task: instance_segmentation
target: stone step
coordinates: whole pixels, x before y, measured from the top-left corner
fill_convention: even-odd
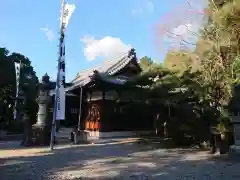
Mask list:
[[[56,133],[56,137],[59,138],[66,139],[70,139],[70,135],[72,131],[72,128],[62,128],[58,130],[60,131]]]

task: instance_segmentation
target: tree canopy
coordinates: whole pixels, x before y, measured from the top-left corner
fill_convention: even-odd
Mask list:
[[[152,63],[148,57],[141,59],[140,65],[147,67],[151,66],[151,68],[144,68],[145,70],[140,76],[135,78],[135,84],[145,89],[148,89],[146,96],[140,96],[144,97],[157,107],[156,111],[161,111],[161,116],[170,123],[177,124],[181,130],[183,126],[188,129],[192,129],[190,134],[195,137],[198,137],[197,132],[209,130],[209,127],[213,125],[217,126],[220,132],[230,131],[229,121],[231,110],[230,106],[234,106],[235,110],[237,106],[232,104],[237,102],[236,90],[239,85],[240,51],[240,0],[209,0],[206,15],[208,20],[200,31],[200,35],[197,39],[195,48],[186,50],[173,50],[169,51],[164,60],[163,66]],[[182,134],[186,134],[185,130]]]
[[[0,92],[1,90],[0,97],[1,104],[2,104],[4,100],[11,104],[13,103],[13,100],[16,96],[16,80],[15,67],[14,63],[20,63],[20,79],[19,88],[20,92],[23,92],[23,95],[25,99],[25,107],[24,107],[27,112],[29,116],[35,120],[36,119],[37,103],[36,105],[37,89],[38,79],[29,59],[23,55],[19,53],[14,52],[10,54],[8,50],[5,48],[0,48],[0,74],[2,78],[1,77],[0,84]],[[17,108],[23,108],[18,106]]]
[[[150,57],[145,56],[141,58],[140,58],[139,62],[140,66],[142,69],[142,70],[146,70],[152,66],[153,64],[154,66],[154,63]]]

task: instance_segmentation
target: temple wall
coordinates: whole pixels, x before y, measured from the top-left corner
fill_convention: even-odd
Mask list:
[[[136,105],[129,103],[120,104],[115,101],[111,100],[96,100],[98,101],[88,102],[85,107],[85,115],[82,120],[84,124],[85,129],[91,131],[109,132],[118,131],[142,131],[149,130],[149,131],[153,129],[153,118],[147,108],[142,106],[142,109],[133,108],[137,106]]]
[[[93,97],[86,96],[83,100],[82,108],[81,129],[92,131],[106,132],[110,132],[137,131],[151,131],[154,126],[153,120],[153,116],[149,109],[148,109],[146,105],[137,103],[127,102],[118,102],[112,97],[117,95],[113,93],[106,93],[106,100],[97,96]],[[66,127],[72,127],[77,125],[79,117],[80,97],[78,96],[66,96],[66,120],[60,121],[60,125]],[[53,95],[50,107],[53,107],[54,97]],[[50,114],[49,118],[52,118],[52,108],[50,108]],[[99,116],[99,121],[97,122],[93,122],[97,117],[95,116]],[[95,106],[94,112],[90,112],[93,106]],[[95,112],[97,108],[100,112]],[[90,117],[90,113],[92,116],[96,117]],[[100,95],[97,92],[96,95]]]
[[[121,103],[116,103],[116,101],[105,101],[104,104],[104,109],[105,109],[104,113],[103,118],[101,121],[101,132],[123,131],[142,131],[149,130],[149,131],[153,129],[153,119],[151,115],[150,111],[148,111],[148,108],[143,105],[138,104],[138,105],[129,102]]]

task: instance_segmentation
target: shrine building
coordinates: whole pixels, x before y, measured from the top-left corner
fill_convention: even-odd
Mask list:
[[[154,129],[153,124],[153,116],[150,109],[144,102],[140,102],[136,99],[133,98],[134,91],[125,87],[124,84],[132,78],[142,72],[137,60],[135,50],[131,49],[130,51],[117,58],[106,61],[101,65],[78,73],[66,88],[66,119],[60,124],[68,124],[80,126],[80,129],[88,132],[89,136],[96,138],[131,136],[136,134],[151,133]]]

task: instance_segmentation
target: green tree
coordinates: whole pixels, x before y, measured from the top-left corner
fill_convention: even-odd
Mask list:
[[[37,87],[38,81],[38,77],[37,77],[35,72],[32,67],[31,62],[28,58],[21,54],[17,53],[13,53],[8,57],[14,62],[16,62],[21,64],[20,73],[20,81],[19,88],[24,92],[25,100],[25,109],[30,119],[32,119],[34,122],[36,119],[36,115],[38,106],[37,105],[36,99],[38,91]]]
[[[14,63],[21,63],[20,72],[20,82],[19,86],[20,92],[24,92],[25,103],[24,106],[18,104],[17,109],[21,112],[26,111],[29,117],[32,121],[31,123],[35,122],[36,118],[37,110],[38,107],[36,101],[37,94],[38,88],[37,90],[38,79],[29,59],[23,55],[18,53],[14,53],[10,54],[8,50],[4,48],[0,48],[0,73],[1,77],[0,84],[0,107],[3,107],[3,100],[8,101],[7,105],[8,104],[13,102],[11,98],[16,96],[16,80],[15,67]],[[10,123],[13,116],[13,110],[14,109],[10,108],[6,117],[11,125],[9,130],[15,131],[19,131],[21,129],[19,124],[15,125],[19,130],[16,130],[14,124]]]
[[[208,21],[205,25],[194,52],[197,56],[200,62],[200,66],[202,87],[205,87],[203,98],[214,111],[212,111],[216,120],[218,120],[219,125],[218,126],[220,131],[224,131],[229,128],[224,126],[229,123],[229,119],[226,118],[226,114],[228,114],[226,107],[232,100],[234,93],[233,89],[239,81],[238,75],[239,65],[239,58],[238,60],[240,49],[240,30],[239,32],[240,25],[239,21],[240,7],[239,9],[240,2],[237,0],[219,1],[221,0],[209,0],[208,12]]]
[[[189,51],[169,51],[166,56],[164,62],[164,67],[170,69],[168,70],[179,72],[179,75],[181,75],[186,71],[190,70],[192,72],[196,72],[199,68],[200,65],[196,55],[193,53]]]
[[[220,110],[222,110],[224,106],[228,103],[232,96],[232,89],[233,83],[236,79],[237,67],[237,62],[240,50],[239,46],[240,32],[239,33],[240,23],[235,19],[238,19],[240,10],[239,5],[240,2],[235,0],[230,1],[209,1],[209,8],[211,12],[209,16],[209,20],[202,34],[202,39],[206,42],[203,44],[208,44],[210,47],[199,55],[201,62],[204,82],[209,85],[208,92],[207,92],[209,96],[212,100],[211,104]]]
[[[203,140],[203,132],[209,131],[209,126],[214,125],[220,122],[221,129],[227,129],[222,127],[226,125],[227,118],[226,107],[232,99],[233,93],[233,88],[239,83],[239,72],[240,64],[239,60],[240,44],[240,25],[239,21],[240,7],[240,0],[225,1],[217,0],[209,0],[208,11],[208,21],[205,25],[197,42],[195,50],[189,51],[170,51],[167,55],[164,62],[164,66],[157,65],[150,62],[148,58],[144,58],[141,63],[144,68],[144,72],[139,76],[134,79],[130,82],[144,90],[134,94],[149,102],[160,112],[161,116],[170,124],[175,126],[173,133],[175,138],[184,136],[184,134],[188,134],[192,137]],[[223,119],[226,122],[222,123]]]
[[[9,51],[5,48],[0,48],[0,76],[2,77],[0,81],[0,88],[2,92],[4,92],[5,93],[0,93],[1,98],[4,99],[5,99],[10,96],[15,94],[16,80],[15,75],[15,71],[13,62],[10,60],[9,55]]]
[[[140,66],[143,70],[145,70],[149,68],[151,68],[152,65],[154,65],[154,63],[150,57],[145,56],[141,58],[140,58],[139,62]]]

